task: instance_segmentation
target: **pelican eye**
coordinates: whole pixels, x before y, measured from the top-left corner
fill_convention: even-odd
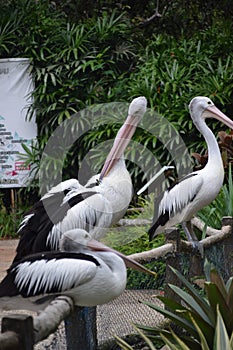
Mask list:
[[[210,105],[212,104],[211,101],[206,102]]]
[[[100,179],[96,179],[96,185],[99,186],[100,185],[102,181]]]

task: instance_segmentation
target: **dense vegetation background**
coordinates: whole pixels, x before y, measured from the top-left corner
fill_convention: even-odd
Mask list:
[[[57,126],[73,114],[92,104],[119,101],[129,102],[138,95],[145,95],[148,100],[148,107],[157,111],[171,122],[181,135],[190,152],[205,153],[205,144],[193,126],[188,113],[187,105],[193,96],[202,95],[209,96],[224,113],[233,116],[233,5],[231,0],[218,1],[208,0],[189,1],[185,0],[169,1],[165,0],[149,1],[86,1],[1,0],[0,33],[0,58],[15,57],[29,57],[31,61],[32,73],[35,84],[34,101],[31,112],[35,111],[38,128],[38,141],[28,153],[28,160],[39,166],[41,155],[48,139]],[[97,144],[113,137],[120,125],[114,124],[93,128],[72,147],[63,166],[64,179],[77,176],[78,168],[86,152]],[[161,164],[170,164],[172,160],[165,148],[156,137],[140,130],[135,133],[134,139],[144,145],[154,153]],[[136,191],[144,182],[144,174],[134,165],[132,156],[132,162],[128,162],[128,167],[131,172]],[[232,138],[226,158],[226,171],[232,156]],[[99,171],[103,160],[101,154],[96,154],[97,163],[95,171]],[[222,127],[214,123],[210,125],[216,134]],[[32,186],[26,198],[26,205],[30,205]],[[37,184],[33,191],[37,195]],[[21,199],[25,191],[21,191]]]
[[[92,0],[0,0],[0,58],[29,57],[35,86],[34,99],[28,118],[35,112],[38,129],[38,139],[31,150],[26,149],[28,161],[39,166],[42,153],[49,138],[58,125],[75,113],[91,105],[119,101],[129,103],[135,96],[144,95],[148,101],[148,107],[158,112],[174,126],[182,137],[190,153],[195,152],[202,166],[206,160],[206,146],[202,137],[197,132],[190,119],[187,105],[194,96],[203,95],[210,97],[220,109],[232,118],[233,112],[233,0],[159,0],[155,1],[127,0],[96,1]],[[224,215],[233,215],[233,186],[231,165],[233,158],[233,134],[224,128],[227,133],[222,132],[219,124],[210,121],[211,127],[220,141],[226,173],[225,182],[221,192],[214,202],[199,213],[205,223],[216,228],[221,227],[221,220]],[[63,168],[64,179],[76,177],[82,160],[87,152],[98,144],[114,137],[119,127],[117,123],[107,124],[97,129],[95,125],[84,136],[77,141],[67,155]],[[37,180],[30,187],[17,192],[19,206],[16,211],[5,213],[7,205],[6,196],[9,191],[1,192],[1,199],[4,205],[0,212],[0,237],[15,235],[21,214],[39,197]],[[172,160],[164,145],[153,135],[141,129],[134,134],[134,140],[148,148],[156,157],[161,165],[172,164]],[[152,286],[146,276],[130,275],[128,281],[128,288],[158,288],[163,286],[165,265],[163,261],[156,261],[151,268],[158,272],[158,278]],[[145,250],[162,243],[161,234],[154,243],[149,243],[144,228],[133,227],[133,234],[139,237],[121,248],[127,254]],[[131,151],[131,162],[126,162],[132,176],[135,192],[144,184],[146,174],[134,164],[137,154]],[[94,171],[98,172],[104,160],[96,147],[96,162]],[[47,171],[55,175],[58,159],[50,161]],[[119,248],[118,242],[119,236],[110,231],[109,240]],[[148,154],[147,171],[155,173],[154,165]],[[145,204],[144,198],[134,197],[133,206]],[[199,165],[193,156],[193,166]],[[145,209],[144,216],[150,218],[149,214]],[[161,133],[168,131],[161,129]]]

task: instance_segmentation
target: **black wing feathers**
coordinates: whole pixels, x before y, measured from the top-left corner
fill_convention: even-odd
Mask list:
[[[74,206],[81,202],[87,198],[96,194],[98,192],[89,191],[81,193],[77,193],[77,195],[72,196],[68,201],[63,203],[64,197],[70,191],[66,191],[62,192],[54,193],[40,201],[35,204],[25,215],[25,216],[33,214],[28,220],[25,224],[26,225],[22,224],[22,228],[19,229],[19,233],[21,237],[18,245],[16,251],[17,253],[15,257],[14,262],[19,261],[22,257],[35,252],[45,251],[50,249],[47,245],[47,237],[51,230],[54,225],[63,220],[66,215],[68,210]]]
[[[20,291],[15,282],[15,279],[17,275],[17,269],[22,263],[27,262],[31,263],[42,260],[47,261],[51,260],[70,259],[85,260],[90,261],[99,266],[100,264],[97,259],[95,259],[92,255],[80,253],[68,252],[62,252],[57,251],[53,252],[47,252],[39,253],[27,256],[22,259],[18,262],[12,264],[10,268],[8,269],[7,274],[0,284],[0,297],[21,295],[24,297],[29,297],[35,295],[33,286],[30,290],[31,291],[29,294],[29,286],[31,282],[30,279],[24,286]],[[58,292],[59,286],[55,282],[51,287],[47,293],[54,293]],[[43,289],[38,288],[36,295],[43,294]]]
[[[159,226],[164,226],[169,220],[170,219],[169,212],[170,211],[166,210],[161,214],[159,216],[159,206],[162,199],[164,195],[164,193],[162,193],[155,199],[154,206],[154,212],[153,221],[152,225],[148,231],[149,239],[150,240],[154,239],[153,238],[154,233]],[[198,174],[194,172],[183,177],[178,181],[173,183],[167,190],[169,193],[177,184],[178,186],[181,182]],[[189,200],[192,202],[196,196],[196,194],[194,194],[194,196]]]
[[[165,211],[165,213],[159,216],[159,205],[163,197],[164,193],[163,192],[155,199],[154,204],[154,212],[153,221],[152,225],[148,231],[149,239],[150,242],[153,238],[153,235],[156,230],[160,225],[163,226],[168,222],[169,218],[169,212],[167,211]]]

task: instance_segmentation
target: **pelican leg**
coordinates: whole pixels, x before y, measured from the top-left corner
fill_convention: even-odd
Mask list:
[[[199,251],[201,255],[202,259],[204,255],[203,247],[199,242],[193,230],[193,228],[191,222],[192,221],[185,221],[187,222],[182,222],[182,227],[185,233],[188,240],[192,244],[194,251]]]

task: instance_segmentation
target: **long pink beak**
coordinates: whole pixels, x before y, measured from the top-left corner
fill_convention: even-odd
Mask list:
[[[87,247],[90,249],[94,251],[101,251],[112,252],[116,254],[122,258],[124,260],[126,267],[132,268],[138,271],[146,273],[156,277],[157,275],[156,273],[144,267],[144,266],[130,258],[114,249],[107,246],[100,242],[93,239],[92,239],[88,242]]]
[[[146,106],[147,102],[145,97],[141,96],[142,97],[135,98],[130,104],[128,116],[122,127],[120,129],[117,134],[112,148],[106,160],[101,172],[100,177],[101,181],[105,175],[106,176],[113,167],[117,161],[121,158],[135,131],[138,124],[146,110]]]
[[[210,112],[214,118],[220,121],[232,129],[233,129],[233,121],[229,118],[223,113],[215,106],[210,106],[205,109]]]

